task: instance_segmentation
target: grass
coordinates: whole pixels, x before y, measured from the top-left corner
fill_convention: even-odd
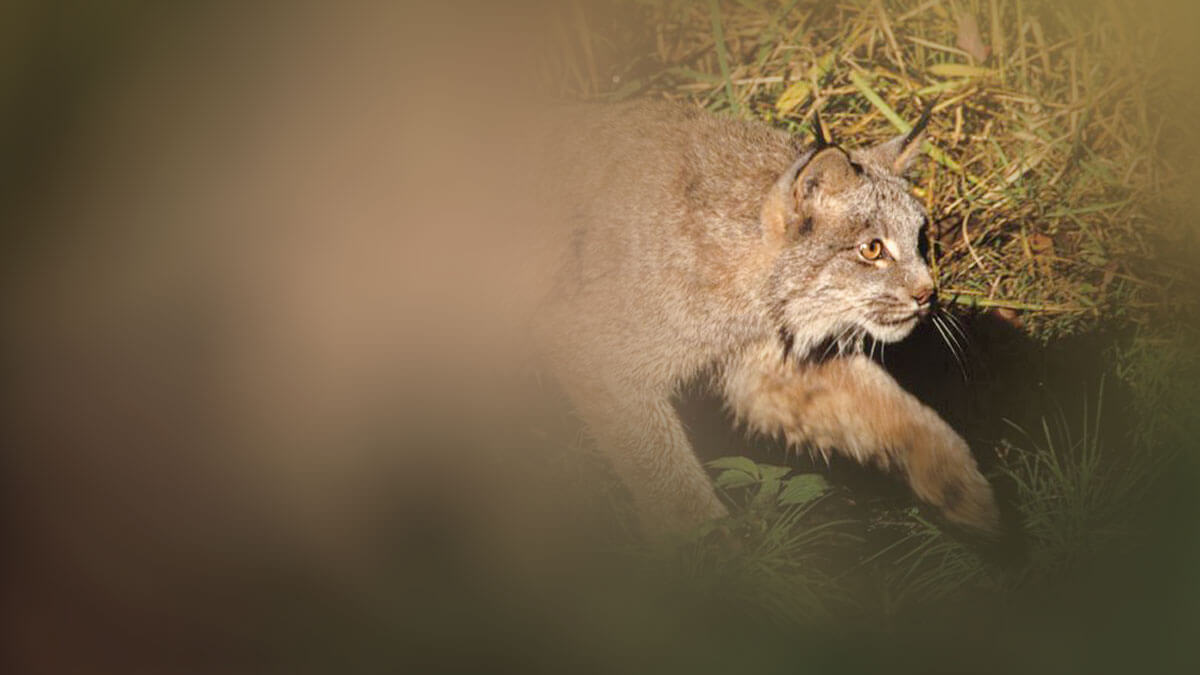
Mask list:
[[[1085,405],[1080,423],[1071,426],[1061,410],[1053,421],[1043,418],[1040,438],[1035,438],[1016,426],[1016,431],[1027,439],[1025,447],[1013,447],[1003,471],[1017,486],[1024,530],[1031,541],[1032,561],[1020,574],[1024,576],[1046,577],[1065,573],[1118,541],[1128,540],[1132,534],[1129,507],[1143,500],[1155,473],[1156,461],[1136,454],[1145,448],[1137,446],[1120,461],[1106,456],[1100,429],[1103,395],[1101,388],[1094,411]]]

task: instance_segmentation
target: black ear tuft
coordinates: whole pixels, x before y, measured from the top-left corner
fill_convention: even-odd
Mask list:
[[[820,150],[832,144],[826,135],[818,110],[814,110],[813,117],[813,123],[814,141],[815,149]]]
[[[905,137],[902,143],[902,148],[906,149],[921,136],[929,122],[932,110],[936,102],[936,99],[931,99],[924,108],[920,118]]]

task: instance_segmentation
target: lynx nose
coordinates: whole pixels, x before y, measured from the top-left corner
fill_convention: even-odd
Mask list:
[[[934,289],[931,284],[926,286],[922,286],[912,291],[912,296],[918,305],[918,311],[923,314],[928,312],[934,295]]]

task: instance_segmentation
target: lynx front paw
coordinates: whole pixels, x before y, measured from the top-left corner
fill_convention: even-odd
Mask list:
[[[940,487],[940,501],[934,502],[949,521],[985,532],[993,533],[999,530],[999,514],[991,486],[973,465],[965,475],[947,479]]]
[[[908,454],[906,464],[909,482],[917,496],[938,508],[946,519],[953,523],[986,533],[996,533],[999,529],[999,514],[992,487],[979,471],[966,443],[948,428],[924,436],[924,442],[913,447]]]

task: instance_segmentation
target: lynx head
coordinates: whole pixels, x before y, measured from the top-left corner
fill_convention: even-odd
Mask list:
[[[875,147],[848,151],[826,141],[817,118],[817,147],[801,156],[773,187],[761,210],[765,238],[777,253],[768,287],[771,312],[788,347],[803,355],[828,340],[857,345],[867,335],[884,343],[903,339],[930,310],[934,287],[921,246],[926,217],[903,175],[917,153],[929,113],[928,109],[911,132]]]

